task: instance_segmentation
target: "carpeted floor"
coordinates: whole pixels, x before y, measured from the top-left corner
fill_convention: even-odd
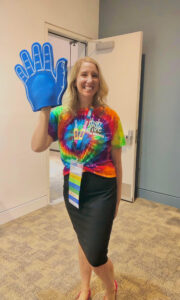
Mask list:
[[[48,206],[11,222],[0,226],[0,300],[47,300],[74,299],[79,290],[80,284],[80,280],[76,250],[76,238],[71,225],[63,202],[53,206]],[[142,199],[137,199],[135,203],[133,204],[122,201],[119,212],[114,224],[109,247],[109,255],[114,263],[116,276],[119,286],[117,300],[164,300],[168,299],[175,300],[180,300],[180,210]],[[97,277],[93,274],[91,287],[93,300],[102,300],[102,295],[103,287]]]
[[[18,219],[0,226],[0,300],[70,300],[75,298],[80,289],[80,280],[76,247],[77,246],[76,237],[74,233],[63,202],[55,205],[50,205]],[[114,263],[116,277],[119,286],[117,300],[180,300],[180,210],[143,199],[137,199],[135,203],[121,202],[119,212],[113,227],[109,248],[109,255]],[[62,186],[63,182],[62,165],[59,159],[59,153],[50,151],[50,197],[51,203],[56,203],[62,200]],[[93,273],[91,285],[93,300],[103,300],[103,287],[99,279]]]

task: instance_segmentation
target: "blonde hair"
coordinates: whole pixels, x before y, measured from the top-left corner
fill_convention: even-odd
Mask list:
[[[77,76],[81,67],[82,63],[86,62],[93,63],[96,67],[98,71],[99,79],[99,88],[98,92],[94,95],[93,104],[94,107],[102,106],[106,106],[106,102],[105,104],[107,93],[108,95],[108,87],[104,79],[99,65],[93,58],[87,56],[82,58],[78,59],[72,68],[70,72],[70,75],[68,81],[68,86],[67,91],[65,96],[66,104],[66,111],[68,110],[72,115],[76,115],[77,112],[80,107],[79,101],[78,98],[78,94],[76,84],[75,86]]]

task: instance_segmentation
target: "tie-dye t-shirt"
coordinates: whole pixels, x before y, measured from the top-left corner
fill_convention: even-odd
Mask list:
[[[48,130],[48,134],[52,137],[54,141],[58,140],[59,142],[60,155],[64,166],[64,175],[68,174],[70,169],[70,163],[72,159],[78,160],[84,164],[83,171],[86,172],[91,172],[98,175],[106,177],[115,177],[116,175],[115,168],[112,161],[111,152],[112,147],[116,147],[118,148],[125,145],[125,139],[119,117],[116,112],[107,106],[94,108],[90,119],[80,149],[78,143],[74,143],[74,135],[75,121],[79,132],[81,132],[88,114],[89,109],[87,108],[79,110],[77,115],[74,119],[62,106],[60,106],[51,111]]]

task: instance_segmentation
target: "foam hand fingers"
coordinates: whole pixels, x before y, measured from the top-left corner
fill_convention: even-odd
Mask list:
[[[43,60],[42,56],[41,45],[38,43],[33,43],[32,48],[32,56],[34,64],[34,67],[36,71],[41,70],[42,70],[43,66]]]
[[[20,80],[24,81],[23,82],[24,84],[27,80],[27,78],[28,78],[26,73],[23,67],[19,64],[18,63],[15,67],[15,71]]]
[[[62,101],[62,97],[67,87],[67,60],[64,58],[62,58],[58,60],[56,66],[56,73],[57,87],[59,91],[58,100],[59,105],[60,105]]]
[[[47,70],[52,71],[54,75],[54,63],[53,52],[52,45],[49,43],[44,43],[43,46],[43,55],[44,65],[44,69]]]
[[[30,76],[34,73],[34,71],[32,62],[29,52],[27,50],[23,50],[20,52],[20,56],[24,66],[25,70],[29,77]]]
[[[63,86],[61,87],[66,87],[67,83],[67,60],[64,58],[62,58],[58,60],[56,66],[56,76],[58,85]]]

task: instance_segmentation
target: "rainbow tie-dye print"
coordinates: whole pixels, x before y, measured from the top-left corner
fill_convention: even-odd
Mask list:
[[[93,112],[84,136],[82,145],[81,146],[74,142],[74,136],[75,120],[78,127],[78,131],[81,132],[88,113],[89,109],[80,109],[75,119],[71,115],[63,106],[60,106],[51,111],[48,130],[48,134],[52,137],[54,141],[58,140],[59,142],[60,155],[64,165],[64,175],[68,174],[70,169],[70,163],[72,159],[76,160],[77,159],[84,164],[83,172],[89,172],[106,177],[115,177],[116,175],[115,168],[112,161],[111,152],[112,147],[120,147],[125,145],[125,139],[119,117],[116,112],[107,106],[94,108]]]

